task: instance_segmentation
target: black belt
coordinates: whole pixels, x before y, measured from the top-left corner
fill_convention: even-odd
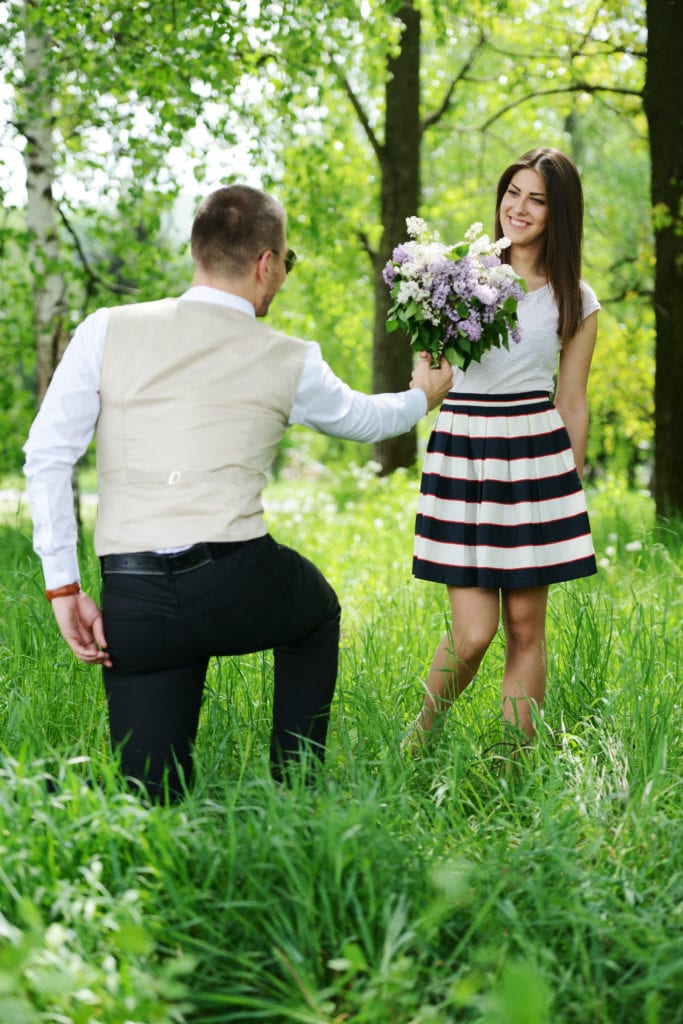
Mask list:
[[[242,546],[243,542],[199,543],[187,549],[176,553],[162,554],[154,552],[146,552],[103,555],[100,560],[102,572],[108,574],[116,573],[124,574],[161,575],[185,573],[212,563],[222,554]]]

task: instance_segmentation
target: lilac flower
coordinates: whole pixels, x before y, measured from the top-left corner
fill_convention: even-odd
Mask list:
[[[389,261],[385,266],[383,270],[383,278],[388,287],[392,289],[397,272],[397,268],[393,261]]]
[[[500,254],[510,243],[505,237],[493,243],[482,231],[482,224],[473,224],[465,235],[465,241],[449,247],[441,242],[438,233],[430,232],[422,218],[413,217],[406,220],[410,240],[397,246],[382,273],[393,300],[386,323],[389,331],[401,327],[409,334],[411,346],[416,350],[426,350],[432,354],[433,365],[438,365],[442,353],[452,362],[465,368],[473,359],[478,361],[488,348],[519,341],[516,305],[526,292],[526,285],[507,264],[501,263]]]

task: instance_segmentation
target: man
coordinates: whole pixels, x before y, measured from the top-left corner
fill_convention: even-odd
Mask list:
[[[322,760],[337,671],[340,608],[335,593],[314,564],[269,537],[263,520],[262,493],[277,445],[289,424],[297,423],[339,437],[370,442],[405,432],[446,396],[452,377],[447,363],[432,371],[426,358],[419,361],[406,393],[370,397],[348,389],[323,361],[319,346],[277,332],[260,323],[296,257],[287,247],[285,211],[272,197],[242,185],[213,191],[199,206],[190,237],[195,276],[189,290],[179,298],[95,311],[78,327],[54,376],[24,448],[36,553],[40,554],[49,599],[63,637],[79,660],[102,666],[112,745],[120,751],[122,774],[143,782],[152,796],[179,795],[191,779],[192,753],[209,657],[274,649],[274,695],[271,762],[274,778],[307,747]],[[80,588],[71,486],[71,470],[96,431],[99,507],[94,546],[102,568],[102,610]]]

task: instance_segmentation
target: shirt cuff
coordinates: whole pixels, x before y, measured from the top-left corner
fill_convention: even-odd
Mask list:
[[[41,560],[46,589],[54,589],[75,582],[80,582],[81,578],[76,553],[66,552],[57,555],[41,555]]]

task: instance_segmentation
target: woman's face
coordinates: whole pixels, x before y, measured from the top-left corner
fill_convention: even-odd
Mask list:
[[[548,212],[546,191],[543,179],[534,169],[525,168],[516,172],[509,183],[500,204],[500,219],[503,232],[511,241],[513,245],[528,245],[542,239],[547,226]]]

